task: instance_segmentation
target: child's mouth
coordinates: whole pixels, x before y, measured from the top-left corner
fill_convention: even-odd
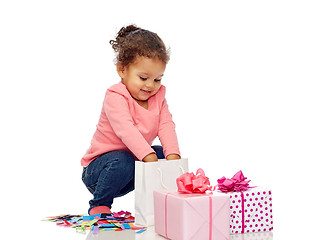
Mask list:
[[[149,91],[141,89],[141,91],[145,94],[151,94],[152,91]]]

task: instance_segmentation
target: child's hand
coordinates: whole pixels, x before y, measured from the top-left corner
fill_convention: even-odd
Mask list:
[[[166,159],[169,160],[174,160],[182,158],[177,154],[171,154],[167,156]]]
[[[152,154],[149,154],[143,158],[143,162],[153,162],[158,161],[157,155],[154,153],[150,153]]]

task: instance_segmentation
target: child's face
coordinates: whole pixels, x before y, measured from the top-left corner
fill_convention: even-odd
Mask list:
[[[137,57],[134,63],[132,63],[126,67],[121,67],[117,62],[117,69],[118,73],[122,80],[122,82],[126,87],[130,93],[133,98],[138,101],[146,101],[152,96],[156,94],[159,89],[161,85],[161,80],[164,73],[166,67],[165,63],[157,59],[153,59],[145,57]]]

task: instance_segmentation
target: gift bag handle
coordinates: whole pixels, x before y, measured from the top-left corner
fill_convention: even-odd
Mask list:
[[[164,184],[163,180],[163,176],[162,171],[158,166],[157,170],[159,171],[160,175],[160,181],[163,188],[167,190],[169,188]],[[185,172],[185,171],[181,165],[179,165],[180,170],[181,169],[183,175]]]

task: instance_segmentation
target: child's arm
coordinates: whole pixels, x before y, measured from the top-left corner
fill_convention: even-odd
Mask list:
[[[104,103],[104,110],[109,121],[115,133],[122,141],[133,154],[140,160],[152,160],[152,157],[145,158],[150,154],[154,154],[156,156],[154,151],[142,135],[134,125],[133,119],[130,113],[128,104],[125,98],[119,94],[113,93],[107,93]]]
[[[172,116],[168,109],[168,105],[166,101],[166,99],[163,100],[161,111],[160,114],[160,119],[158,135],[164,151],[164,155],[165,155],[167,160],[181,159],[178,143],[177,137],[175,129],[175,125],[172,119]]]

